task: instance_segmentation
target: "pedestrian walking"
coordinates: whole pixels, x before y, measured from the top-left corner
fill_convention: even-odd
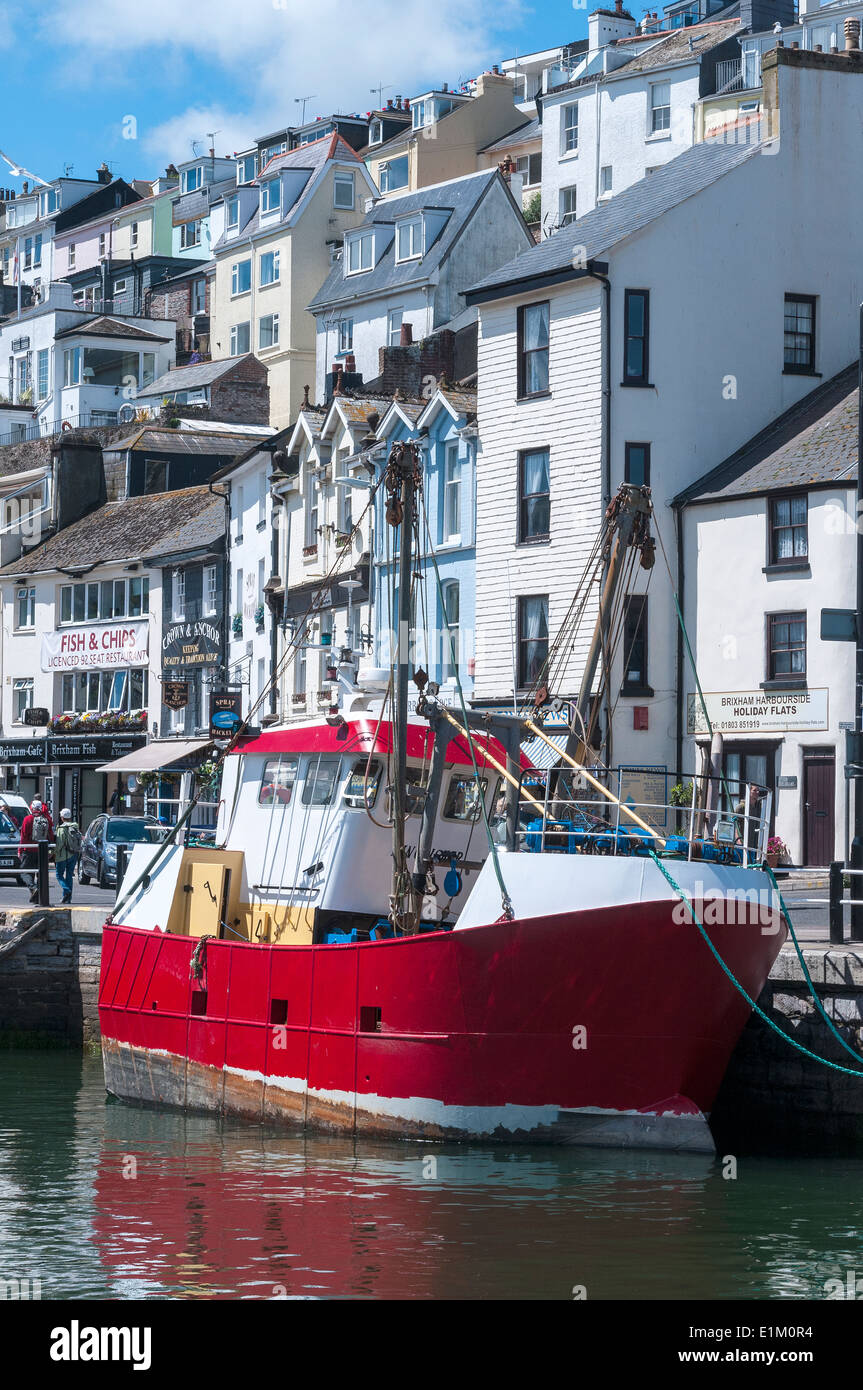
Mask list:
[[[79,859],[82,843],[81,832],[77,822],[73,819],[71,809],[63,808],[60,813],[60,823],[57,829],[55,852],[55,873],[63,894],[61,904],[71,903],[75,869]]]
[[[20,836],[19,857],[22,867],[33,873],[33,878],[30,894],[30,902],[38,901],[38,844],[43,841],[52,842],[54,833],[53,823],[48,807],[37,797],[31,804],[29,813],[22,822]]]

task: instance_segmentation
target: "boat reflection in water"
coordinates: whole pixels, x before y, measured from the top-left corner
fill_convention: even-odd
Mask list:
[[[588,1297],[668,1297],[676,1276],[669,1266],[668,1225],[703,1239],[702,1222],[711,1189],[722,1203],[721,1165],[703,1155],[565,1149],[436,1146],[429,1154],[396,1142],[362,1142],[316,1135],[293,1136],[218,1124],[204,1117],[161,1114],[109,1105],[94,1187],[94,1239],[109,1281],[118,1295],[205,1298],[573,1298],[573,1289],[584,1285]],[[683,1260],[677,1294],[693,1298],[693,1269]],[[715,1287],[714,1272],[706,1269],[703,1296]]]

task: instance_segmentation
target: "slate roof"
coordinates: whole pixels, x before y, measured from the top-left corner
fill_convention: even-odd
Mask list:
[[[491,154],[502,152],[534,139],[541,139],[542,132],[540,119],[536,117],[522,125],[513,131],[483,148],[480,153]]]
[[[282,210],[280,218],[266,224],[266,232],[276,230],[289,220],[297,206],[305,195],[311,180],[331,158],[348,159],[358,164],[362,163],[357,154],[336,131],[328,139],[322,139],[272,157],[253,181],[253,186],[259,186],[262,178],[268,178],[285,169],[309,170],[309,177],[300,189],[291,207]],[[255,205],[246,222],[239,228],[238,235],[229,238],[223,233],[212,247],[215,252],[238,245],[238,239],[254,235],[260,228],[259,205]]]
[[[450,215],[435,241],[421,259],[395,264],[395,236],[371,271],[345,277],[341,259],[334,265],[323,285],[308,306],[311,312],[344,302],[363,300],[414,284],[424,284],[444,260],[471,216],[495,180],[500,180],[499,171],[495,169],[473,174],[438,185],[427,187],[416,192],[378,202],[360,226],[364,228],[393,223],[395,219],[425,210],[450,209]]]
[[[636,35],[610,44],[611,50],[626,53],[625,44],[643,43],[655,39],[651,46],[622,64],[604,73],[598,68],[570,81],[549,89],[548,96],[597,82],[609,82],[617,78],[625,78],[638,73],[655,71],[672,66],[695,62],[712,49],[740,32],[741,24],[739,17],[722,20],[711,20],[698,25],[652,34]]]
[[[82,335],[141,340],[153,342],[173,342],[173,336],[162,337],[127,322],[123,322],[108,316],[101,316],[63,330],[55,335],[57,339]]]
[[[353,396],[345,394],[338,394],[333,397],[327,417],[337,408],[346,424],[368,425],[369,418],[374,415],[381,416],[392,402],[392,396]]]
[[[858,366],[856,362],[808,394],[728,458],[680,494],[675,503],[701,503],[813,485],[828,485],[840,482],[855,483],[857,471],[857,386]]]
[[[225,521],[224,499],[211,493],[203,486],[108,503],[60,532],[1,570],[0,575],[34,574],[77,568],[88,570],[98,564],[130,559],[145,559],[212,546],[224,535]]]
[[[466,293],[467,302],[489,290],[516,293],[518,281],[551,275],[571,269],[574,247],[584,247],[587,261],[610,251],[614,246],[643,229],[672,208],[700,192],[737,167],[760,153],[760,145],[701,143],[694,146],[548,238],[508,262],[470,288]]]
[[[191,430],[174,431],[144,426],[133,433],[105,447],[105,452],[125,452],[130,451],[153,452],[157,451],[179,454],[212,456],[237,455],[248,449],[252,444],[260,441],[260,436],[230,433],[218,434],[211,431],[199,434]]]
[[[210,384],[235,369],[242,358],[235,357],[189,365],[169,370],[137,393],[137,399],[161,394],[194,389]]]

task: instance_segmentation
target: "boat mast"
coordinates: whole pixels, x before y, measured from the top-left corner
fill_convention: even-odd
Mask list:
[[[630,484],[623,484],[610,505],[608,515],[610,522],[610,555],[596,622],[585,664],[576,705],[576,711],[569,729],[565,750],[567,758],[584,762],[597,712],[593,706],[593,686],[600,658],[607,645],[607,631],[623,569],[623,561],[630,546],[637,545],[642,549],[642,566],[649,569],[653,563],[653,547],[647,528],[652,509],[649,490]]]
[[[413,544],[413,527],[416,494],[421,484],[421,464],[418,444],[412,440],[395,444],[390,453],[386,477],[387,506],[386,517],[388,524],[399,529],[400,540],[398,578],[397,639],[397,662],[395,670],[393,736],[394,772],[392,790],[393,812],[393,875],[390,918],[397,933],[414,934],[418,926],[418,896],[413,890],[405,852],[405,823],[407,812],[407,744]]]

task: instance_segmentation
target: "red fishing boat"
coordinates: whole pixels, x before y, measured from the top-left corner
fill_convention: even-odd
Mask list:
[[[750,1006],[719,966],[707,939],[751,998],[758,996],[786,934],[768,879],[758,866],[769,825],[769,803],[747,817],[741,841],[738,820],[716,811],[709,836],[703,819],[678,836],[659,835],[645,813],[624,805],[568,751],[554,770],[532,770],[518,748],[525,721],[446,709],[418,672],[418,712],[407,716],[407,659],[398,661],[393,707],[353,672],[346,652],[342,702],[327,718],[271,729],[231,746],[224,758],[216,849],[185,845],[180,834],[159,848],[136,846],[113,917],[104,927],[99,1014],[107,1090],[122,1100],[351,1133],[442,1139],[633,1145],[712,1151],[708,1114]],[[615,553],[632,543],[617,513]],[[404,473],[401,501],[411,505],[411,474]],[[399,561],[410,575],[410,546],[404,544]]]

